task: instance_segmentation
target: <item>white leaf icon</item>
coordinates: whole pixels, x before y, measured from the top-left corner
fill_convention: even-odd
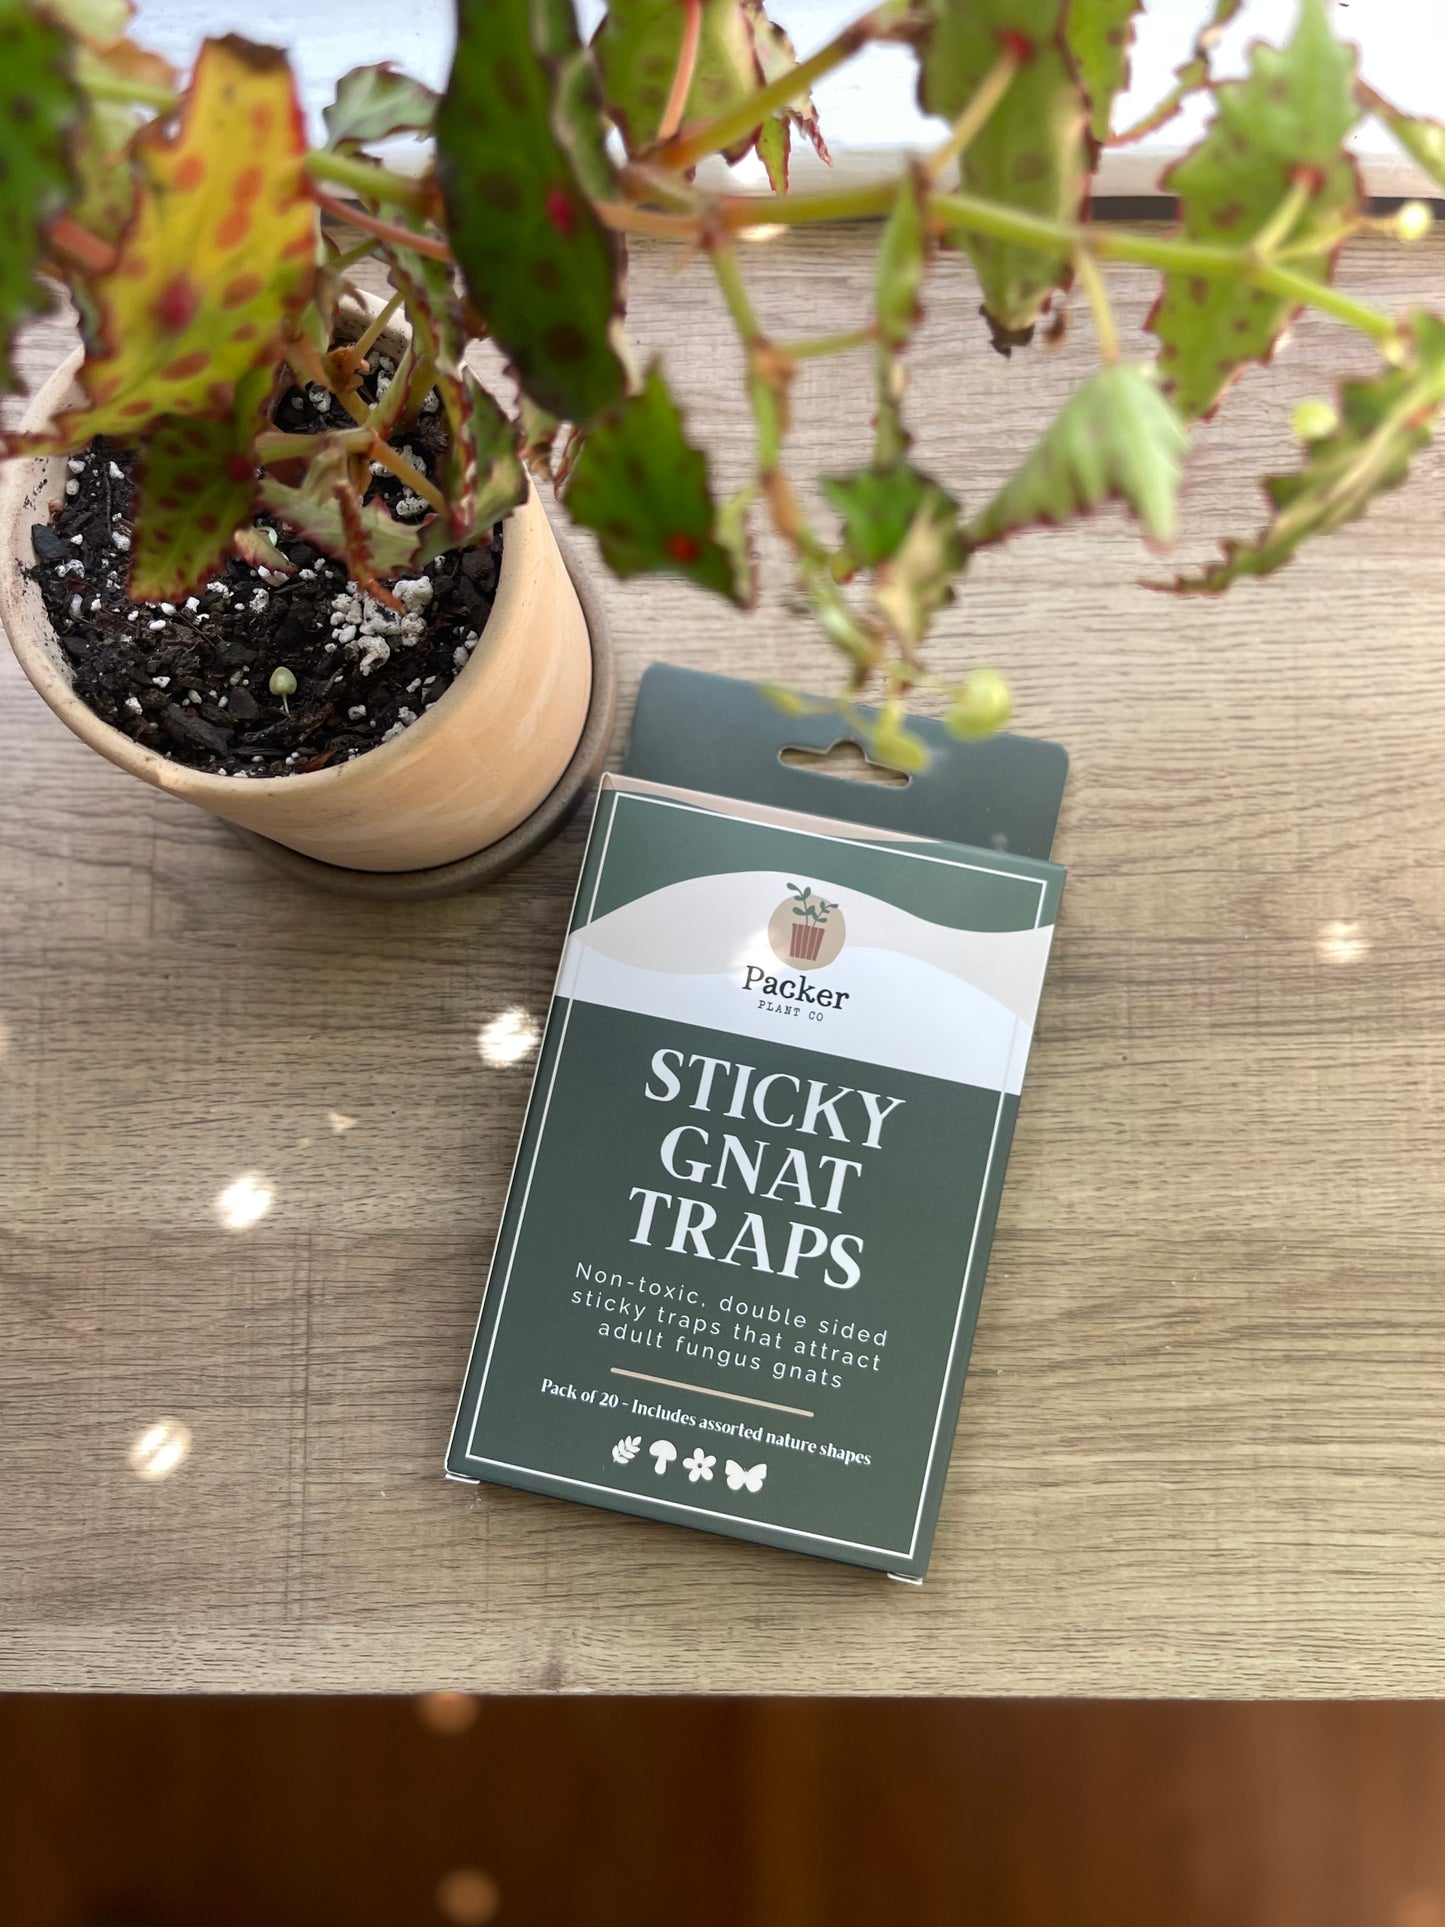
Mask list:
[[[641,1448],[641,1436],[625,1436],[612,1447],[612,1458],[619,1465],[628,1464],[636,1457]]]

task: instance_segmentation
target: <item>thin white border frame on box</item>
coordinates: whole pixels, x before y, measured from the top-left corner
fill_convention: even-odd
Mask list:
[[[663,1513],[679,1513],[685,1517],[720,1520],[732,1525],[744,1524],[754,1532],[773,1534],[784,1540],[797,1539],[911,1562],[915,1556],[924,1510],[937,1452],[948,1388],[952,1378],[965,1307],[969,1301],[973,1264],[992,1170],[1006,1092],[1000,1090],[963,1276],[948,1358],[942,1380],[929,1453],[921,1484],[910,1543],[907,1550],[879,1547],[764,1521],[745,1515],[714,1510],[574,1478],[539,1468],[477,1455],[473,1450],[481,1405],[504,1310],[515,1256],[525,1219],[531,1186],[544,1136],[553,1091],[574,1001],[569,999],[552,1064],[521,1203],[508,1254],[495,1320],[480,1381],[474,1395],[474,1414],[466,1448],[468,1462],[511,1471],[654,1508]],[[886,841],[852,838],[782,825],[767,825],[793,835],[935,863],[1034,885],[1038,891],[1033,928],[1039,928],[1049,880],[984,864],[972,864],[900,848]],[[615,801],[608,823],[593,880],[592,894],[584,921],[574,927],[583,928],[591,922],[612,833],[621,805],[627,800],[709,816],[723,814],[699,806],[636,791],[614,788]],[[473,1348],[485,1314],[491,1285],[489,1277],[473,1337]],[[551,998],[555,1001],[567,952],[565,944]],[[482,1482],[448,1470],[447,1477],[461,1483],[473,1484]],[[1011,1062],[1020,1019],[1015,1019],[1006,1065]],[[510,1196],[521,1152],[520,1141],[506,1195]],[[453,1435],[467,1392],[465,1382],[453,1421]],[[581,876],[573,901],[573,919],[581,887]],[[529,1112],[541,1063],[527,1104]],[[569,917],[569,943],[573,924]]]

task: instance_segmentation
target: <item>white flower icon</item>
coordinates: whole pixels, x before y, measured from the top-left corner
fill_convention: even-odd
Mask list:
[[[694,1483],[700,1480],[711,1480],[713,1476],[713,1468],[716,1462],[715,1456],[707,1455],[699,1446],[690,1456],[683,1460],[683,1466],[688,1474],[689,1481]]]

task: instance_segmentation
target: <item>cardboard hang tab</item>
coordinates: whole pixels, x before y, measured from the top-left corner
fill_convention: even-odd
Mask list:
[[[654,664],[642,676],[623,774],[753,803],[864,824],[920,839],[936,839],[1049,860],[1067,779],[1068,754],[1061,745],[1010,734],[962,742],[936,720],[917,718],[909,722],[931,751],[928,769],[910,775],[905,787],[859,780],[781,761],[788,747],[823,753],[853,736],[838,714],[789,715],[756,684],[666,664]]]

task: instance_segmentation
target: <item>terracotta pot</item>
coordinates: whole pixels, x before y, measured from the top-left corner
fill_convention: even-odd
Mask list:
[[[535,489],[506,520],[497,595],[480,644],[445,695],[398,737],[340,766],[298,776],[250,778],[201,773],[141,746],[97,716],[73,691],[67,661],[51,628],[38,585],[25,573],[34,561],[30,530],[62,496],[66,471],[63,458],[16,460],[0,467],[0,618],[29,681],[74,733],[119,767],[167,792],[302,853],[351,869],[379,872],[411,871],[454,862],[500,840],[528,817],[556,787],[582,735],[591,691],[591,653],[583,612]],[[32,397],[21,426],[37,429],[77,396],[78,350]],[[354,303],[342,332],[358,333],[363,309]],[[398,353],[405,337],[389,329],[382,346]]]

